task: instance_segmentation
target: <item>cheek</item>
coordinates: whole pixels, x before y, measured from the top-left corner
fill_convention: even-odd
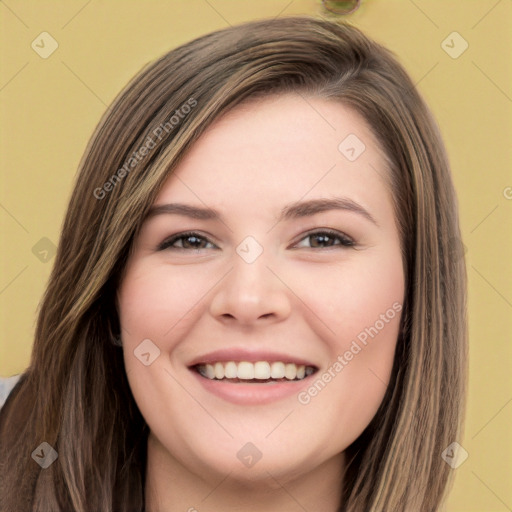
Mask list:
[[[199,269],[188,269],[182,266],[174,270],[165,265],[149,265],[140,260],[136,265],[129,267],[118,293],[119,318],[122,330],[123,353],[126,372],[132,393],[142,414],[150,425],[158,425],[162,418],[163,403],[175,412],[190,409],[190,401],[177,380],[173,379],[177,347],[204,312],[204,306],[202,301],[215,284],[211,272],[207,274]],[[198,411],[195,420],[198,424],[204,419]],[[145,359],[144,354],[150,354]]]
[[[214,284],[211,276],[203,276],[200,272],[181,269],[171,272],[169,267],[164,265],[150,267],[141,263],[128,269],[118,293],[119,319],[122,331],[123,353],[126,370],[132,391],[141,409],[150,416],[160,409],[160,404],[152,402],[152,397],[157,397],[160,390],[165,389],[174,393],[173,400],[178,404],[180,396],[173,385],[169,386],[169,376],[161,372],[173,362],[176,352],[175,348],[202,314],[203,307],[201,301]]]
[[[398,328],[400,313],[404,296],[404,277],[399,251],[394,249],[341,262],[326,269],[324,265],[308,266],[307,271],[297,267],[285,277],[298,297],[303,298],[308,307],[304,309],[304,314],[308,316],[308,325],[316,327],[319,338],[326,340],[331,350],[337,353],[348,349],[351,341],[360,335],[359,339],[364,342],[365,334],[369,336],[366,329],[376,325],[378,331],[386,338],[386,333]],[[287,270],[282,268],[283,275]]]
[[[321,371],[310,387],[299,397],[299,401],[315,419],[318,428],[325,431],[340,443],[337,449],[343,450],[361,434],[378,410],[389,383],[399,330],[404,290],[403,275],[400,258],[390,252],[389,257],[381,254],[378,262],[360,259],[360,266],[341,266],[330,274],[329,280],[321,270],[296,283],[298,295],[306,297],[310,311],[304,311],[310,325],[315,327],[317,333],[324,341],[330,355],[330,365]]]
[[[128,272],[119,291],[119,312],[121,324],[124,330],[123,339],[132,342],[148,338],[153,340],[163,349],[170,349],[167,345],[169,338],[176,338],[185,327],[198,314],[201,304],[201,300],[215,284],[211,274],[207,274],[200,269],[181,268],[172,270],[169,266],[161,265],[152,267],[140,265]]]

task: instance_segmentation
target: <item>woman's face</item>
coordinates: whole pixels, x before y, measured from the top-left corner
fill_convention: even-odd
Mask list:
[[[220,474],[253,481],[272,475],[281,482],[303,475],[326,463],[339,468],[343,451],[361,434],[379,408],[390,379],[404,295],[404,279],[399,239],[384,160],[374,137],[360,115],[335,101],[289,94],[245,102],[215,122],[200,138],[165,183],[136,241],[118,295],[125,365],[133,396],[150,428],[150,440],[169,466],[180,467],[218,484]]]

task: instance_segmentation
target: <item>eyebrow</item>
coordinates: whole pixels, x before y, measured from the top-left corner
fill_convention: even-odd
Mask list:
[[[317,199],[305,201],[300,201],[287,205],[282,210],[276,222],[280,222],[286,220],[311,216],[325,211],[336,210],[343,210],[352,212],[360,215],[377,226],[379,226],[375,219],[363,206],[349,198],[343,197],[326,199]],[[221,215],[217,210],[207,207],[200,207],[178,203],[156,205],[150,208],[146,216],[145,221],[162,214],[173,214],[180,215],[199,220],[213,220],[220,219]]]

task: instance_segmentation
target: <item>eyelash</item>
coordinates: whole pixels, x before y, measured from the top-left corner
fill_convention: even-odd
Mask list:
[[[304,235],[295,245],[310,237],[317,236],[326,235],[332,239],[333,238],[340,243],[335,243],[326,247],[319,247],[323,249],[334,247],[353,247],[356,245],[353,239],[342,233],[333,230],[325,229],[310,232]],[[192,231],[177,234],[162,242],[157,249],[160,251],[168,249],[179,250],[198,250],[205,249],[205,247],[198,248],[172,247],[176,242],[181,240],[182,244],[185,239],[194,237],[200,241],[204,241],[215,246],[209,239],[197,232]],[[308,248],[313,249],[316,247],[305,247]]]

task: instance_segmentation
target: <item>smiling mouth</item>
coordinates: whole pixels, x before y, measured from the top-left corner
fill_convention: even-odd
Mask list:
[[[197,364],[191,367],[203,377],[207,379],[232,383],[256,383],[254,384],[300,381],[316,372],[317,368],[313,366],[303,365],[297,365],[293,363],[259,361],[254,363],[245,361],[236,362],[234,361],[218,362],[210,364]]]

